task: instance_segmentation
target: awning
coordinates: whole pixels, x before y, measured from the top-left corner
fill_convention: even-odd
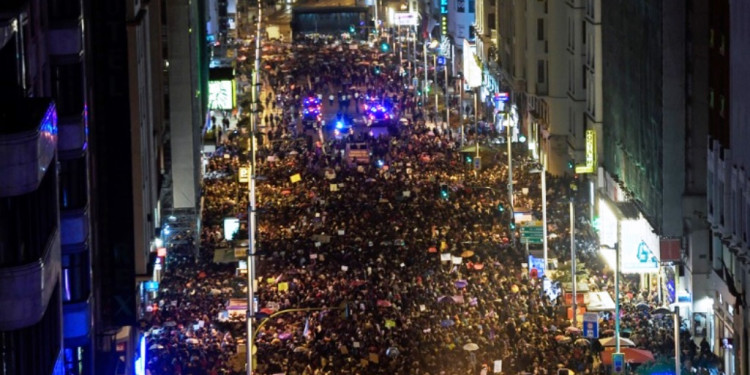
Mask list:
[[[615,304],[612,298],[608,292],[588,292],[588,298],[587,311],[593,312],[608,311],[615,311]]]

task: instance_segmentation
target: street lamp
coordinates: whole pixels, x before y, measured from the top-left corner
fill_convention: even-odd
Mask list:
[[[247,271],[247,308],[246,313],[247,347],[247,375],[252,375],[253,369],[252,353],[253,321],[255,317],[254,300],[255,262],[256,248],[255,243],[256,225],[257,221],[256,216],[256,193],[255,188],[257,175],[256,158],[257,142],[256,138],[260,113],[259,108],[259,87],[261,84],[259,73],[260,69],[261,45],[261,35],[262,7],[261,0],[258,0],[258,17],[256,37],[255,56],[254,68],[252,81],[253,85],[252,92],[252,113],[250,119],[249,149],[251,166],[249,183],[248,230]]]
[[[541,183],[542,213],[542,220],[543,228],[542,232],[543,236],[543,257],[544,261],[545,273],[548,269],[548,254],[547,223],[547,217],[546,178],[546,169],[544,163],[538,163],[540,164],[529,172],[534,173],[539,173],[541,176]]]
[[[668,307],[664,306],[656,308],[652,311],[652,315],[660,314],[663,315],[671,315],[673,319],[674,339],[674,346],[675,356],[674,360],[675,368],[675,374],[679,375],[681,370],[680,335],[680,313],[679,307],[676,303],[672,312]]]

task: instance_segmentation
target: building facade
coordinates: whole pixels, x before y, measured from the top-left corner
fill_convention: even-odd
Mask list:
[[[61,277],[60,230],[60,216],[58,204],[57,115],[55,106],[51,99],[12,97],[4,93],[2,113],[3,124],[0,133],[0,172],[4,176],[0,185],[0,278],[3,284],[0,300],[4,307],[0,319],[2,338],[0,363],[4,372],[15,374],[63,374],[63,318]],[[2,47],[2,54],[6,56],[7,48],[15,49],[20,36],[16,36]],[[18,13],[10,21],[17,27],[23,25],[25,15]],[[25,72],[14,69],[2,74],[16,73],[19,79]],[[24,57],[22,64],[29,63]]]
[[[743,90],[743,84],[748,82],[746,60],[750,50],[750,34],[744,24],[749,21],[750,2],[745,1],[721,1],[711,2],[709,7],[708,58],[710,69],[710,76],[708,84],[708,174],[707,178],[708,202],[708,218],[711,234],[710,250],[711,268],[706,277],[709,285],[704,301],[704,307],[708,322],[708,338],[715,353],[722,356],[728,374],[746,373],[750,367],[748,363],[748,331],[747,302],[748,270],[750,266],[750,253],[748,249],[748,235],[750,231],[750,203],[747,169],[750,165],[750,155],[746,150],[746,143],[750,136],[747,127],[749,116],[746,107],[748,96]]]

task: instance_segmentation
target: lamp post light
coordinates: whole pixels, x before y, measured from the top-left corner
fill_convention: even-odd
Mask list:
[[[261,0],[258,0],[258,17],[256,37],[255,56],[254,68],[252,81],[253,85],[252,92],[252,113],[250,119],[249,149],[251,166],[249,183],[248,230],[247,270],[247,308],[246,312],[247,356],[247,375],[252,375],[253,370],[252,351],[253,325],[253,321],[255,317],[254,300],[255,258],[256,252],[255,239],[257,218],[256,217],[256,193],[255,189],[257,176],[256,159],[257,142],[256,138],[260,113],[259,108],[260,97],[259,96],[259,88],[261,84],[259,73],[260,69],[261,47],[261,32],[262,10]]]
[[[539,173],[541,176],[541,183],[542,213],[542,220],[543,228],[542,232],[543,236],[543,256],[545,273],[548,268],[548,251],[547,228],[547,213],[546,182],[546,169],[544,163],[540,162],[538,166],[531,170],[530,173]]]
[[[675,370],[675,374],[679,375],[681,370],[680,336],[680,311],[679,307],[676,303],[672,312],[667,306],[658,307],[651,312],[654,314],[671,315],[673,319],[673,325],[674,347],[675,355],[674,360]]]

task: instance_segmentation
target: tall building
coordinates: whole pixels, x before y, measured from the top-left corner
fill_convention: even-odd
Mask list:
[[[151,279],[162,209],[186,208],[195,216],[199,207],[198,179],[200,131],[205,118],[207,75],[203,2],[130,0],[107,2],[91,0],[17,0],[0,3],[0,104],[0,172],[4,177],[0,183],[0,278],[5,284],[0,299],[7,306],[0,315],[0,364],[9,374],[109,374],[133,372],[139,334],[136,325],[145,303],[140,282]],[[175,155],[166,147],[170,134]],[[169,102],[180,110],[165,110]],[[172,171],[178,178],[170,185]],[[170,193],[162,200],[163,187]]]
[[[85,61],[86,51],[84,44],[82,1],[46,1],[49,23],[46,32],[48,41],[49,69],[53,97],[57,105],[59,132],[58,145],[60,218],[61,230],[62,294],[64,317],[64,349],[63,355],[66,374],[92,374],[94,358],[93,313],[90,220],[90,209],[88,128]]]
[[[584,144],[587,121],[585,116],[588,81],[585,65],[586,47],[585,3],[581,0],[557,1],[509,0],[487,0],[477,2],[476,30],[477,34],[477,57],[482,61],[483,83],[481,98],[491,112],[492,101],[486,99],[499,91],[511,92],[511,122],[518,132],[527,135],[533,155],[544,160],[550,173],[557,175],[573,172],[568,165],[584,162]],[[496,115],[495,122],[502,121]]]
[[[58,133],[56,108],[51,99],[25,98],[19,95],[23,86],[5,86],[13,93],[2,93],[3,105],[0,112],[0,173],[3,177],[0,181],[0,275],[3,286],[0,296],[3,310],[0,316],[0,364],[5,374],[63,374],[63,320],[60,251],[60,231],[58,202],[57,149]],[[23,82],[24,70],[15,68],[8,49],[17,52],[21,50],[20,35],[15,35],[29,19],[21,11],[9,19],[13,29],[0,52],[0,62],[4,82],[11,74]],[[16,66],[20,68],[29,61],[21,54],[23,62]]]
[[[750,166],[750,156],[746,145],[750,137],[747,126],[750,115],[746,108],[748,97],[743,88],[750,78],[746,60],[750,54],[750,35],[746,26],[750,18],[750,4],[746,1],[719,0],[710,3],[709,9],[708,54],[710,76],[706,93],[709,105],[708,116],[708,174],[707,178],[708,212],[711,235],[709,254],[711,268],[706,277],[708,285],[706,294],[702,301],[707,320],[707,337],[715,353],[723,357],[725,368],[728,374],[748,373],[750,366],[748,356],[748,328],[750,321],[747,315],[747,304],[748,272],[750,265],[749,239],[750,231],[750,198],[747,194],[749,184],[747,171]]]

